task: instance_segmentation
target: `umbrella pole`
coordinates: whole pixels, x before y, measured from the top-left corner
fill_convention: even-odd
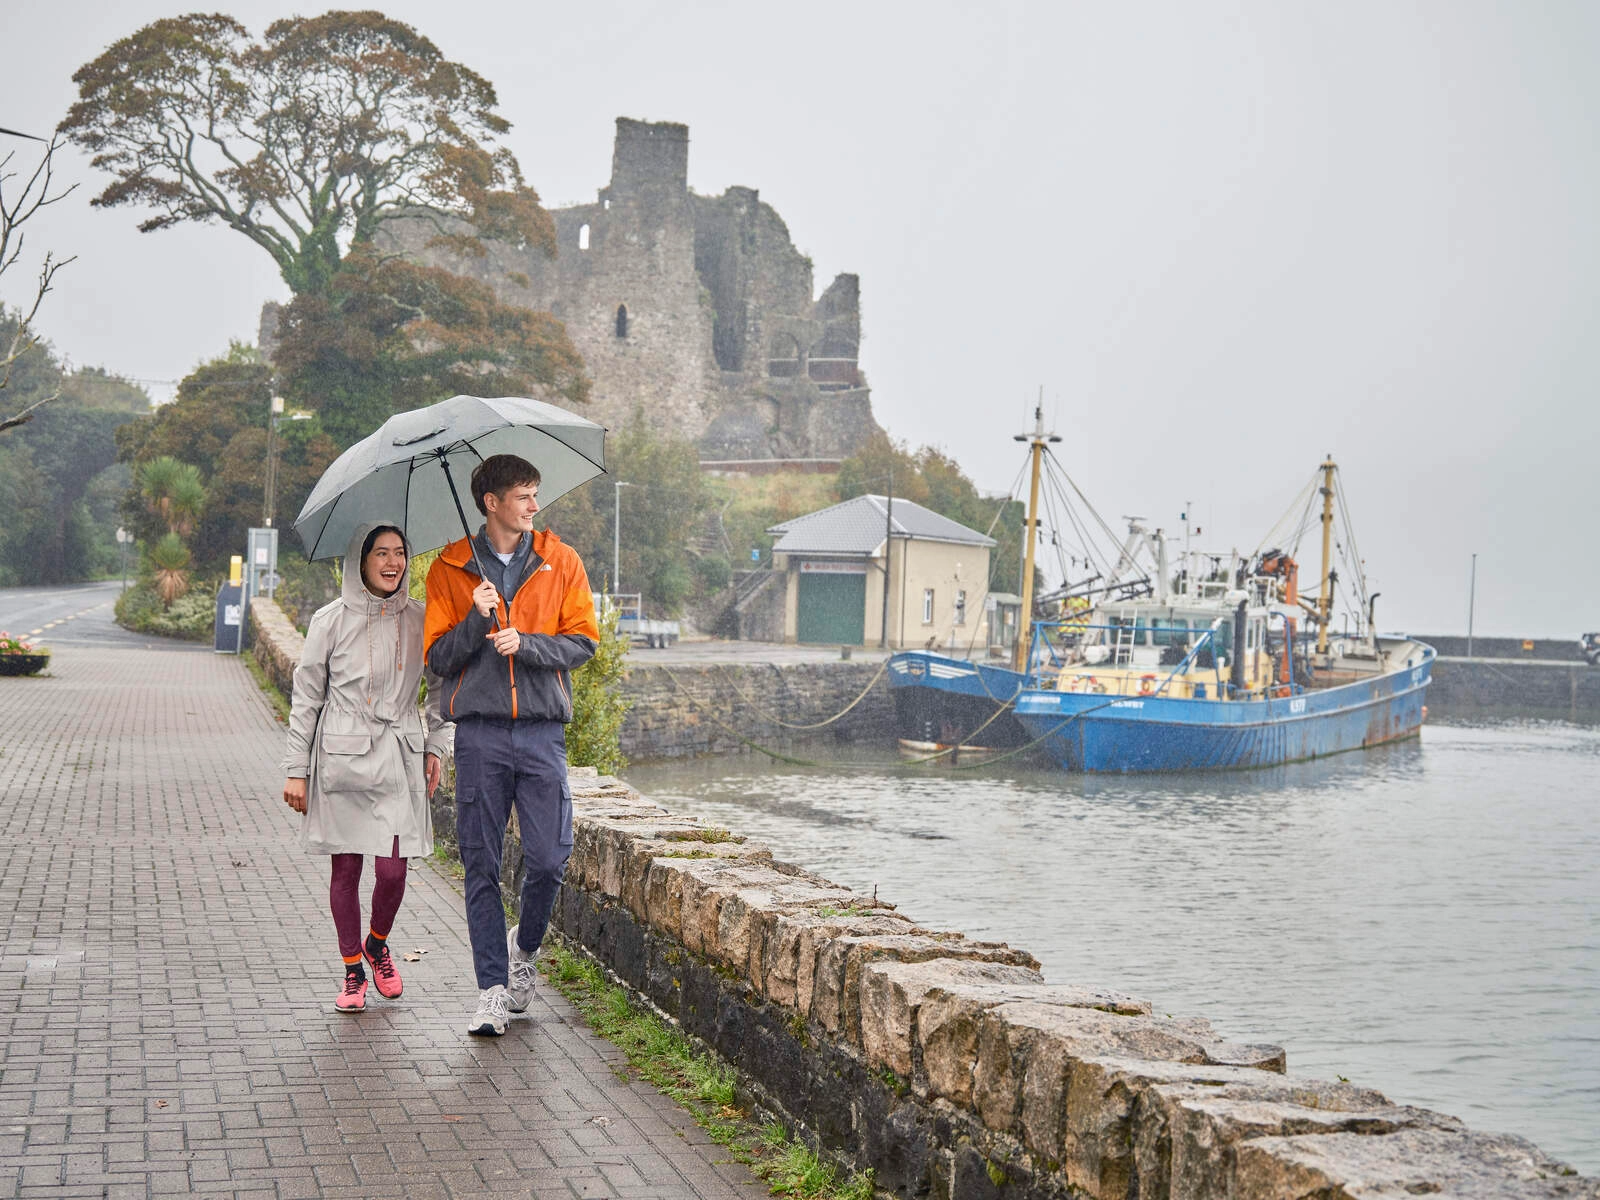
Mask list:
[[[470,550],[481,580],[487,580],[487,575],[478,556],[476,545],[444,450],[437,451],[440,464],[444,470],[449,488],[465,532]],[[498,603],[491,619],[494,624],[499,625]],[[499,589],[496,587],[497,601],[499,600]],[[493,587],[493,581],[489,581]]]

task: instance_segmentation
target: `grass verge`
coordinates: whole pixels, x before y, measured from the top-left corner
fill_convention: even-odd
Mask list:
[[[274,710],[280,722],[287,725],[290,715],[290,703],[270,680],[252,652],[246,650],[238,655]]]
[[[871,1200],[874,1193],[871,1171],[841,1179],[841,1173],[791,1137],[776,1123],[761,1124],[736,1103],[734,1071],[708,1053],[697,1053],[681,1032],[633,1003],[624,989],[608,982],[600,968],[550,937],[541,954],[541,968],[552,983],[573,1004],[595,1032],[623,1050],[634,1072],[682,1105],[715,1142],[726,1147],[734,1159],[744,1163],[768,1185],[773,1195],[821,1200]]]

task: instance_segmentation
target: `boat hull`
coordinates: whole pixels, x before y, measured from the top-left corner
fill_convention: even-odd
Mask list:
[[[1121,698],[1040,690],[1025,690],[1015,704],[1018,720],[1060,766],[1073,771],[1119,773],[1229,769],[1270,766],[1372,746],[1417,735],[1425,715],[1424,702],[1435,651],[1426,646],[1413,665],[1335,687],[1257,701],[1171,699],[1155,696]]]
[[[966,761],[1024,746],[1032,739],[1010,710],[1011,702],[1021,689],[1026,677],[1020,672],[924,651],[907,651],[890,657],[888,676],[896,710],[896,731],[900,746],[907,754],[928,755],[960,746],[958,753]]]

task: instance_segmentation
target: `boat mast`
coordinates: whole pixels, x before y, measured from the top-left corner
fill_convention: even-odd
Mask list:
[[[1333,479],[1336,466],[1330,454],[1322,465],[1324,479],[1321,493],[1323,497],[1321,582],[1317,606],[1319,628],[1318,632],[1317,653],[1324,656],[1328,653],[1328,633],[1331,615],[1331,539],[1333,519]]]
[[[1046,444],[1062,441],[1059,436],[1045,433],[1042,420],[1042,385],[1035,411],[1035,428],[1031,434],[1016,435],[1013,440],[1029,442],[1031,461],[1030,497],[1024,529],[1025,553],[1021,591],[1021,618],[1018,638],[1014,653],[1014,669],[1021,671],[1026,670],[1031,638],[1034,569],[1038,522],[1038,506],[1042,457]]]

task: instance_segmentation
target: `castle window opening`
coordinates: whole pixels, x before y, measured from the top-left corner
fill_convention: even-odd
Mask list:
[[[587,222],[580,226],[578,233],[578,248],[581,250],[588,250],[590,246],[590,226]]]
[[[625,304],[620,304],[616,310],[615,325],[615,334],[619,339],[628,337],[629,319]]]

